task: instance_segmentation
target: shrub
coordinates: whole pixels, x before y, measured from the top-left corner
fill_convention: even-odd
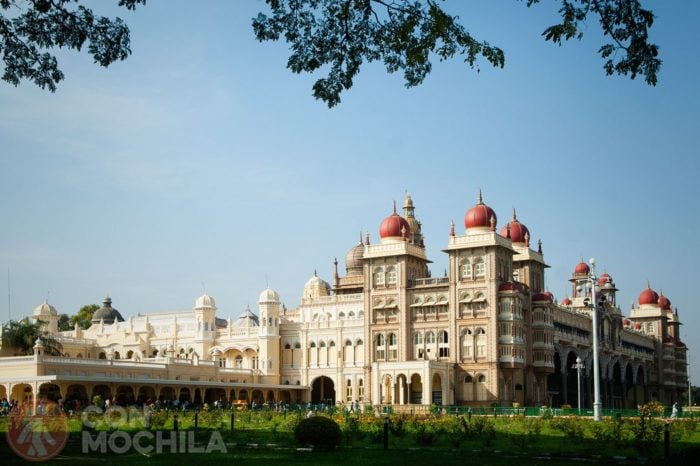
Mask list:
[[[339,425],[333,420],[323,416],[314,416],[309,418],[303,419],[298,423],[294,429],[294,437],[299,444],[306,445],[312,445],[315,450],[331,450],[341,443],[342,435]]]
[[[564,434],[564,441],[579,442],[584,439],[584,431],[583,424],[579,419],[573,418],[561,417],[552,419],[550,424],[552,428],[561,432]]]
[[[416,444],[423,446],[429,446],[434,442],[435,436],[434,432],[427,428],[425,424],[420,424],[416,432]]]

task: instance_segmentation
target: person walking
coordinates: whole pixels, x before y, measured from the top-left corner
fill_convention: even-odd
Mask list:
[[[678,402],[675,402],[672,407],[672,411],[671,416],[672,419],[677,419],[678,417],[678,410],[679,412],[678,406]]]

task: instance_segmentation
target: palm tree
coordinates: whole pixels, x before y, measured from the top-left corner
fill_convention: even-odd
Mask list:
[[[40,338],[44,348],[44,353],[48,355],[62,355],[62,345],[49,333],[42,329],[44,322],[39,320],[32,323],[28,317],[18,321],[11,320],[2,326],[2,347],[8,348],[20,355],[32,354],[36,340]]]

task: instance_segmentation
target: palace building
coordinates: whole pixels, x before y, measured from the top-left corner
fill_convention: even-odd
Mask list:
[[[0,348],[0,397],[34,403],[43,398],[86,405],[96,394],[124,405],[158,399],[188,401],[194,405],[219,401],[244,403],[309,402],[409,405],[442,404],[479,405],[576,405],[578,394],[576,359],[582,359],[582,405],[592,405],[592,311],[597,307],[602,404],[606,408],[632,408],[651,399],[672,404],[687,388],[686,346],[680,340],[678,315],[668,298],[646,287],[626,318],[617,304],[615,282],[607,272],[596,277],[588,264],[579,262],[571,273],[571,295],[558,302],[544,287],[546,265],[540,241],[533,249],[529,230],[513,212],[512,219],[498,231],[496,213],[480,199],[465,213],[465,234],[458,235],[453,223],[444,249],[449,263],[445,277],[431,277],[423,238],[411,196],[405,195],[402,216],[395,210],[379,224],[379,243],[372,243],[368,233],[345,255],[345,274],[340,274],[336,260],[332,285],[314,274],[304,285],[299,305],[287,310],[274,290],[266,289],[259,296],[256,314],[247,308],[236,320],[218,318],[215,300],[205,293],[189,310],[141,314],[124,319],[107,296],[88,330],[57,331],[58,311],[46,301],[31,313],[62,346],[62,356],[48,355],[40,338],[31,356],[13,356],[13,348]]]

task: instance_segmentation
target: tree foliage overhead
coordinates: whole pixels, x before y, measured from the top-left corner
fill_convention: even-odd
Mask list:
[[[291,52],[286,66],[295,73],[327,71],[327,75],[317,80],[313,86],[313,95],[333,107],[340,102],[341,93],[350,88],[363,63],[382,61],[389,73],[402,72],[407,88],[421,84],[432,69],[432,60],[447,60],[457,56],[477,72],[482,59],[494,67],[504,67],[505,61],[504,50],[486,41],[473,37],[461,23],[459,17],[446,11],[442,0],[265,0],[271,11],[259,14],[252,20],[255,37],[261,41],[284,39],[289,44]],[[86,45],[95,62],[105,67],[117,60],[124,60],[131,53],[129,29],[121,19],[98,16],[80,3],[85,0],[0,0],[0,50],[4,67],[2,79],[17,86],[24,78],[52,91],[64,76],[50,50],[57,47],[80,50]],[[642,7],[640,0],[557,0],[561,21],[546,28],[543,33],[545,40],[561,45],[563,41],[581,37],[591,17],[600,23],[606,42],[599,50],[607,74],[629,75],[632,79],[642,75],[648,84],[655,85],[661,61],[658,57],[658,46],[649,42],[648,32],[654,21],[654,13]],[[132,10],[147,0],[118,0],[118,5]],[[521,0],[530,8],[541,0]]]
[[[4,67],[2,79],[17,86],[23,79],[31,80],[40,87],[55,91],[57,83],[64,78],[55,56],[46,51],[55,47],[73,49],[80,51],[87,42],[87,50],[93,57],[95,62],[105,67],[117,60],[125,60],[131,52],[129,28],[120,18],[111,19],[103,16],[96,16],[91,9],[79,4],[77,0],[0,0],[0,9],[8,13],[0,14],[0,46]],[[144,4],[146,0],[119,0],[118,5],[133,10],[139,3]]]
[[[443,60],[459,55],[470,67],[478,69],[477,59],[482,58],[494,66],[503,68],[505,61],[504,50],[473,37],[459,22],[459,18],[446,12],[438,0],[266,0],[271,10],[271,15],[261,13],[252,21],[257,40],[277,40],[282,36],[290,45],[291,53],[287,65],[294,73],[314,72],[323,67],[330,67],[327,76],[317,80],[313,86],[313,95],[331,107],[340,103],[340,93],[350,88],[363,63],[381,60],[389,73],[402,70],[407,88],[420,84],[431,70],[431,56]],[[591,15],[597,16],[608,42],[598,51],[605,60],[604,68],[607,74],[643,75],[648,84],[655,85],[660,64],[657,45],[648,43],[648,30],[653,24],[653,13],[641,7],[639,0],[561,0],[561,23],[550,26],[543,33],[544,38],[560,45],[563,39],[582,38],[586,19]],[[540,0],[527,0],[528,8]]]

